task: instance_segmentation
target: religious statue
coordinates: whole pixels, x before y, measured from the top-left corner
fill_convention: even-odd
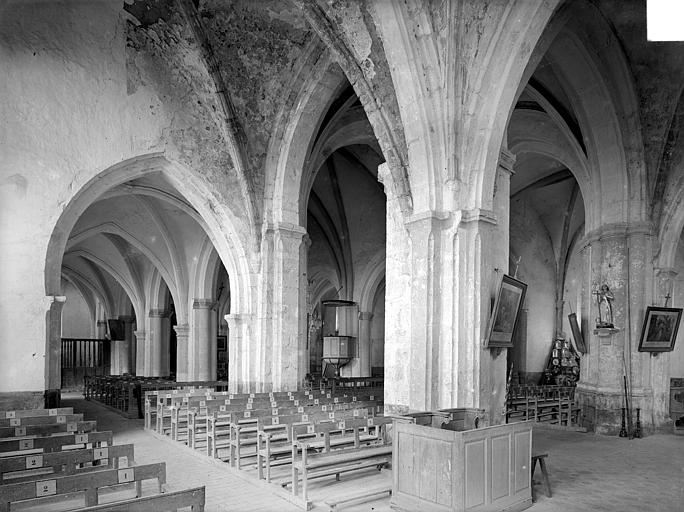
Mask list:
[[[598,311],[599,315],[596,321],[596,328],[614,328],[613,317],[612,302],[614,299],[614,295],[610,290],[607,284],[603,284],[600,289],[593,292],[597,298]]]

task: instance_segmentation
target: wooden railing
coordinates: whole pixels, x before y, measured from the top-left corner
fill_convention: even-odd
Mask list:
[[[61,367],[62,378],[61,385],[62,389],[81,389],[83,385],[83,378],[87,375],[109,375],[111,370],[111,340],[100,339],[62,338]]]

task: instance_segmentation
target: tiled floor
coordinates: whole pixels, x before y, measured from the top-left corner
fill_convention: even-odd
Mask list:
[[[536,485],[538,500],[529,510],[535,512],[611,511],[630,512],[684,512],[684,436],[657,435],[635,440],[535,428],[534,436],[535,450],[549,453],[547,463],[553,494],[551,498],[544,496],[544,486]],[[65,404],[85,413],[87,419],[97,419],[101,430],[112,429],[117,443],[134,443],[137,463],[165,461],[167,465],[167,489],[173,490],[201,485],[207,486],[207,512],[250,511],[289,511],[302,510],[278,495],[275,486],[257,482],[253,471],[238,471],[155,436],[143,430],[142,420],[128,420],[92,402],[70,395],[65,398]],[[338,497],[346,492],[389,481],[390,471],[371,471],[356,475],[348,474],[338,483],[319,481],[309,490],[317,510],[327,510],[323,502],[333,493]],[[389,497],[384,497],[367,503],[341,507],[345,512],[390,512]]]

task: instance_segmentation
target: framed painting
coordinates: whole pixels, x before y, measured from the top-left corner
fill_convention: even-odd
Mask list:
[[[513,337],[523,304],[525,296],[527,285],[524,283],[507,275],[504,275],[500,284],[498,292],[496,296],[490,321],[489,333],[486,346],[492,348],[508,348],[513,346]]]
[[[579,326],[577,318],[576,313],[571,313],[568,317],[569,322],[576,348],[581,354],[585,354],[587,352],[585,343],[584,342],[581,330]]]
[[[648,306],[642,328],[638,351],[643,352],[665,352],[673,350],[682,314],[682,308],[671,308],[652,306]]]

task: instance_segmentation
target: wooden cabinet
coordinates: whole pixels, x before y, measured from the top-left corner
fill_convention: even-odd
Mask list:
[[[393,509],[407,511],[470,511],[485,512],[507,510],[523,510],[531,505],[531,471],[532,423],[524,422],[460,431],[455,431],[423,425],[395,422],[393,438],[393,491],[391,505]]]

